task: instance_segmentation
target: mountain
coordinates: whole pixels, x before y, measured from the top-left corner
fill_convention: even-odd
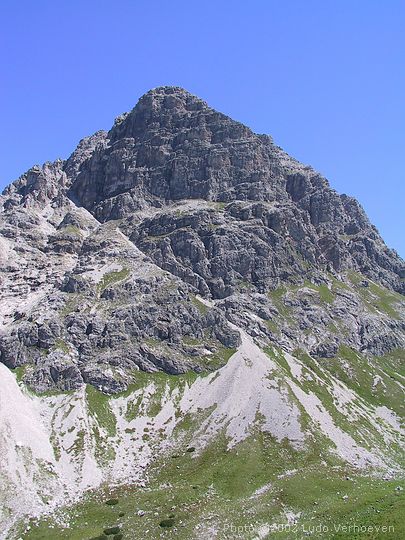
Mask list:
[[[322,538],[332,537],[332,520],[366,519],[369,506],[374,504],[376,528],[399,514],[403,471],[403,364],[405,344],[405,264],[395,251],[389,250],[355,198],[338,194],[320,174],[290,157],[266,135],[257,135],[245,126],[210,108],[204,101],[177,87],[160,87],[143,95],[133,110],[117,118],[109,133],[101,131],[81,141],[71,157],[31,168],[4,191],[0,198],[0,486],[1,516],[4,538],[91,538],[101,534],[104,528],[119,527],[124,538],[158,538],[175,532],[179,538],[266,538],[278,523],[286,523],[302,531],[315,520],[328,520],[330,530]],[[293,530],[285,531],[284,538],[298,538]],[[402,522],[395,522],[397,539]]]

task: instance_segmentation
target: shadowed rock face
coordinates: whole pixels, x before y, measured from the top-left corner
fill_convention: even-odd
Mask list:
[[[210,108],[205,102],[180,88],[162,87],[146,93],[131,112],[118,117],[109,133],[101,131],[81,141],[70,159],[33,167],[5,190],[0,199],[0,260],[1,314],[0,360],[10,367],[28,365],[25,380],[38,389],[77,387],[87,382],[112,393],[125,389],[136,369],[174,373],[215,369],[225,362],[229,351],[239,345],[239,335],[226,322],[232,320],[266,345],[271,344],[290,350],[301,347],[317,357],[333,357],[343,343],[365,354],[379,355],[404,346],[403,322],[404,263],[394,251],[388,249],[355,198],[337,194],[320,174],[287,155],[266,135],[255,135],[249,128]],[[214,306],[206,306],[197,296],[217,300]]]

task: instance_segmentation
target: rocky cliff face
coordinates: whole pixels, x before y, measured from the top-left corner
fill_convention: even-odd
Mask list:
[[[318,358],[336,358],[340,347],[347,346],[365,355],[383,355],[404,346],[404,263],[394,251],[388,249],[356,200],[336,193],[322,176],[288,156],[266,136],[255,134],[245,126],[210,108],[204,101],[179,88],[165,87],[147,92],[132,111],[117,118],[110,132],[100,132],[82,141],[68,160],[33,167],[5,190],[0,199],[1,315],[0,360],[10,368],[24,366],[24,381],[37,390],[74,389],[88,383],[108,392],[121,392],[136,378],[137,369],[175,374],[216,370],[240,344],[239,333],[230,328],[228,320],[247,330],[262,346],[271,345],[290,351],[301,349]],[[204,297],[215,300],[213,307],[203,304]]]
[[[253,134],[248,128],[209,108],[203,101],[178,88],[164,87],[146,93],[131,112],[119,117],[109,132],[99,132],[81,142],[69,159],[31,168],[0,195],[0,363],[0,455],[0,538],[91,538],[107,529],[122,530],[125,538],[162,538],[162,527],[175,525],[178,538],[229,538],[229,524],[256,524],[245,538],[266,538],[274,524],[299,521],[306,528],[331,516],[359,524],[371,502],[386,525],[396,504],[403,457],[400,418],[404,416],[402,366],[405,344],[404,263],[395,252],[388,249],[356,200],[336,193],[319,173],[288,156],[266,136]],[[117,507],[99,503],[118,494]],[[55,512],[60,511],[37,523],[38,516]],[[86,491],[86,504],[77,502]]]

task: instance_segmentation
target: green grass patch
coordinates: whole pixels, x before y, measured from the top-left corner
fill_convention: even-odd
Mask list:
[[[282,350],[275,347],[265,347],[263,350],[272,360],[277,362],[280,367],[288,374],[291,375],[290,368],[287,361],[286,360]]]
[[[63,339],[59,338],[58,337],[55,341],[54,349],[60,350],[65,353],[69,353],[70,351],[70,347]]]
[[[76,310],[77,307],[82,303],[83,299],[83,295],[79,293],[66,293],[65,298],[66,298],[66,302],[64,306],[61,310],[60,313],[62,317],[66,317],[67,316]]]
[[[384,287],[376,284],[360,274],[353,272],[348,272],[348,278],[354,286],[356,291],[360,296],[370,311],[378,311],[386,314],[392,318],[396,319],[400,319],[400,314],[397,309],[396,305],[400,303],[404,304],[405,298],[397,292],[391,291]],[[362,283],[366,281],[368,282],[368,286],[364,286]]]
[[[203,343],[202,340],[191,336],[184,336],[183,335],[182,340],[185,345],[193,346],[197,346],[202,344]]]
[[[292,319],[290,312],[290,308],[286,305],[284,301],[284,297],[287,292],[287,288],[283,286],[271,291],[269,291],[268,295],[277,310],[280,314],[282,318],[284,318],[291,323]]]
[[[19,366],[11,370],[15,375],[18,383],[22,382],[28,366],[24,365],[23,366]]]
[[[334,290],[329,289],[328,285],[327,284],[323,284],[317,285],[305,279],[304,286],[318,292],[321,301],[325,303],[329,304],[333,303],[335,299],[335,295],[333,291]],[[295,289],[298,290],[299,288]]]
[[[220,210],[225,210],[226,206],[227,208],[228,203],[226,202],[216,202],[214,203],[215,207],[216,208]]]
[[[190,295],[190,298],[192,303],[197,309],[200,313],[202,315],[206,315],[209,309],[209,308],[194,295]]]
[[[322,301],[326,303],[331,303],[335,300],[335,296],[333,292],[330,290],[326,284],[322,284],[318,286],[318,290],[321,300]]]
[[[397,370],[397,363],[392,360],[392,356],[380,357],[373,358],[371,363],[370,359],[344,345],[340,345],[336,358],[322,359],[322,366],[373,406],[385,406],[391,409],[401,416],[405,414],[405,409],[403,401],[403,390],[397,383],[404,384]],[[397,354],[402,360],[396,360],[403,367],[403,350],[398,350],[392,354]],[[382,384],[375,384],[376,375],[381,378]]]
[[[394,488],[404,483],[397,480],[385,481],[361,475],[347,466],[321,462],[315,446],[310,454],[304,450],[297,451],[284,441],[279,443],[266,434],[255,432],[251,437],[230,450],[225,438],[221,436],[200,453],[179,452],[174,460],[167,456],[160,456],[150,470],[150,482],[145,490],[134,485],[115,488],[110,494],[118,503],[107,507],[103,490],[88,496],[78,504],[63,510],[63,514],[70,522],[70,529],[64,529],[51,517],[45,517],[37,523],[32,522],[30,530],[19,535],[25,540],[84,540],[101,534],[104,530],[119,526],[124,538],[142,539],[146,537],[151,540],[170,537],[172,528],[176,527],[175,537],[181,540],[204,536],[205,527],[213,526],[219,531],[218,540],[228,540],[225,524],[244,527],[251,524],[286,523],[286,509],[300,515],[296,524],[300,529],[323,523],[332,531],[319,537],[315,531],[311,537],[327,539],[337,538],[333,530],[335,524],[347,525],[351,523],[394,524],[396,536],[386,538],[401,538],[405,531],[404,494]],[[302,537],[290,531],[270,534],[277,538],[295,539]],[[251,540],[256,536],[249,533],[242,537]],[[137,516],[139,508],[145,513],[142,517]],[[355,536],[341,536],[348,539]]]
[[[59,230],[60,233],[64,233],[69,234],[75,236],[82,236],[83,234],[80,228],[74,225],[68,224]]]
[[[231,356],[237,352],[237,349],[220,346],[213,354],[205,356],[200,358],[199,362],[203,369],[209,371],[213,371],[223,366],[227,363]]]
[[[90,385],[86,385],[86,397],[89,413],[97,419],[99,426],[105,429],[110,437],[116,435],[116,419],[110,408],[109,403],[110,396],[106,395]]]
[[[119,282],[127,278],[130,274],[130,268],[123,268],[118,271],[114,271],[104,274],[101,280],[97,285],[97,291],[100,293],[104,291],[107,288],[114,285]]]
[[[266,320],[265,323],[269,330],[274,334],[279,334],[280,332],[280,330],[274,320]]]

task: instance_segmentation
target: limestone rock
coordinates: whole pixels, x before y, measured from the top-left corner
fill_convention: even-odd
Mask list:
[[[0,361],[9,367],[27,366],[23,379],[37,391],[74,389],[87,382],[106,392],[120,392],[128,387],[136,370],[163,371],[172,374],[216,370],[240,343],[240,337],[229,322],[245,329],[262,347],[273,346],[289,351],[301,349],[315,357],[327,359],[337,356],[342,345],[369,356],[381,356],[404,346],[404,261],[386,245],[355,199],[335,192],[320,174],[287,155],[269,136],[255,134],[247,127],[210,108],[204,101],[177,87],[158,87],[143,96],[133,110],[119,117],[109,132],[100,131],[82,141],[68,159],[33,167],[5,190],[0,200]]]

